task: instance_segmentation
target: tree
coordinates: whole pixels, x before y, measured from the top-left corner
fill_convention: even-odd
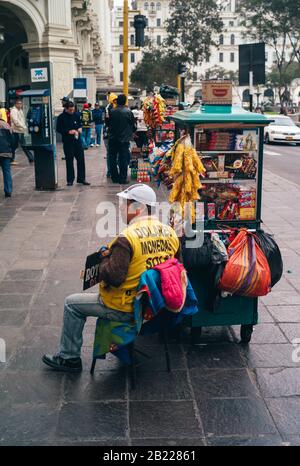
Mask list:
[[[238,84],[239,77],[237,71],[227,70],[225,68],[215,65],[215,66],[207,70],[205,73],[204,79],[210,79],[231,80],[234,84]]]
[[[166,41],[166,45],[170,54],[177,56],[177,60],[180,60],[187,64],[196,65],[201,64],[204,60],[209,58],[210,52],[212,46],[218,46],[218,44],[213,38],[213,34],[221,32],[224,26],[220,16],[221,6],[219,0],[191,0],[187,1],[177,0],[170,0],[171,17],[166,21],[166,27],[168,35]]]
[[[294,52],[295,57],[300,64],[300,23],[299,19],[300,11],[300,0],[284,0],[280,2],[276,2],[275,11],[277,15],[284,15],[284,17],[287,21],[288,27],[288,36],[292,47]]]
[[[248,33],[252,39],[264,42],[273,48],[276,56],[275,61],[278,73],[278,80],[281,84],[284,82],[287,69],[294,60],[295,56],[294,50],[288,57],[288,46],[291,45],[290,38],[292,33],[292,29],[290,17],[290,11],[285,7],[287,0],[240,0],[239,11],[243,19],[242,23],[247,29]],[[283,105],[284,93],[279,92],[281,105]],[[293,0],[297,2],[298,0]]]
[[[155,48],[151,46],[149,49],[144,52],[142,60],[137,65],[131,74],[130,79],[132,83],[146,90],[151,91],[155,85],[167,84],[171,86],[177,86],[177,70],[178,62],[176,57],[166,54],[164,50],[159,48]]]
[[[277,90],[280,101],[283,104],[289,100],[288,96],[290,95],[290,86],[293,80],[300,77],[300,66],[298,62],[293,62],[284,67],[285,72],[280,74],[277,67],[275,65],[273,68],[267,75],[267,84],[273,89]]]

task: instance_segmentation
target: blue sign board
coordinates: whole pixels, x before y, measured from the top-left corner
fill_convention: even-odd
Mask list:
[[[87,88],[87,78],[74,78],[73,83],[73,89],[76,90],[86,90]]]

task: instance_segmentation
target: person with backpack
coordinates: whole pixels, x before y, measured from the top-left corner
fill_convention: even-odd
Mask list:
[[[11,127],[9,125],[1,115],[0,118],[0,164],[3,174],[4,185],[4,189],[5,197],[10,198],[12,194],[13,185],[11,171],[11,161],[13,156],[14,144],[14,140]]]
[[[95,136],[96,142],[95,140],[97,148],[101,145],[102,133],[104,123],[105,115],[105,110],[102,106],[101,108],[99,103],[95,103],[95,107],[93,111],[92,112],[92,118],[95,125],[95,132],[96,138]]]
[[[92,114],[88,103],[87,103],[83,105],[83,109],[81,113],[82,132],[81,136],[84,150],[87,150],[90,146],[91,142],[92,126]]]

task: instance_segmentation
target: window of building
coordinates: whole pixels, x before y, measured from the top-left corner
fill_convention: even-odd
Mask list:
[[[198,78],[197,73],[197,72],[193,72],[193,81],[197,81],[197,76]]]
[[[147,11],[149,8],[149,3],[147,2],[145,2],[144,7],[145,10]]]
[[[235,60],[235,54],[234,53],[230,53],[230,61],[232,64]]]
[[[224,54],[225,53],[221,52],[219,54],[219,62],[224,62]]]
[[[135,63],[135,54],[133,53],[131,53],[131,63]]]
[[[120,35],[119,38],[119,45],[123,45],[124,41],[123,38],[124,40],[123,35]]]
[[[120,53],[120,63],[123,63],[123,53]]]
[[[234,27],[234,21],[229,21],[229,25],[230,27]]]
[[[130,23],[130,27],[134,27],[134,22],[132,20]]]
[[[133,46],[135,45],[135,35],[132,34],[130,37],[130,45]]]
[[[219,41],[220,45],[224,45],[224,36],[222,33],[219,38]]]
[[[122,21],[119,22],[119,27],[123,27],[124,26],[124,22]]]
[[[120,72],[120,81],[123,82],[123,72],[124,71]]]
[[[157,11],[161,11],[161,4],[159,1],[156,6]]]
[[[235,45],[235,35],[233,34],[231,34],[230,41],[231,45]]]
[[[160,35],[158,35],[157,38],[157,45],[161,45],[162,44],[162,40]]]
[[[153,2],[151,2],[150,7],[150,13],[155,13],[155,3]]]
[[[157,27],[161,27],[161,19],[159,18],[157,18]]]

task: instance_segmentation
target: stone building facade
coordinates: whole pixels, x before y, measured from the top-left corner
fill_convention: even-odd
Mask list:
[[[111,47],[111,16],[114,0],[0,0],[0,78],[5,80],[7,90],[24,86],[30,85],[29,63],[44,61],[51,61],[53,69],[53,97],[54,107],[57,112],[61,107],[59,99],[63,96],[71,94],[73,87],[73,77],[86,77],[88,84],[88,98],[91,102],[95,101],[97,89],[102,86],[106,87],[113,83]]]

